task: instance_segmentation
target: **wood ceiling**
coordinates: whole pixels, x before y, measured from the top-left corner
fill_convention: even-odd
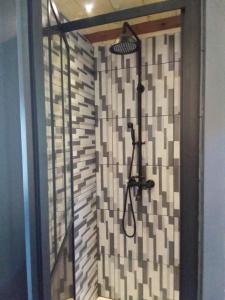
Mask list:
[[[162,2],[162,0],[55,0],[55,2],[58,8],[65,16],[67,18],[70,20],[75,20],[107,13],[128,8],[149,4],[151,3]],[[85,4],[89,4],[91,3],[95,4],[92,13],[88,14],[85,9]]]
[[[59,11],[69,20],[76,20],[103,14],[125,9],[144,5],[158,2],[167,1],[165,0],[54,0],[55,3]],[[132,25],[152,21],[177,16],[181,13],[178,11],[172,11],[174,12],[165,13],[144,17],[129,20],[129,23]],[[103,25],[82,30],[81,31],[84,35],[90,34],[101,31],[110,30],[122,27],[122,22],[118,22],[111,24]],[[93,11],[89,15],[85,9],[85,4],[89,4],[94,3]]]

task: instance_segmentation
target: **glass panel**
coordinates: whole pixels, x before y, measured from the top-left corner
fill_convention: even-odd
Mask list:
[[[65,43],[60,35],[54,35],[52,36],[43,38],[45,80],[46,129],[47,133],[48,169],[48,192],[49,214],[49,238],[50,260],[51,282],[51,295],[53,300],[62,300],[73,299],[74,295],[73,280],[73,265],[74,261],[73,254],[73,224],[71,224],[72,217],[71,192],[70,129],[69,131],[69,112],[68,71],[68,57]],[[42,5],[43,9],[43,26],[47,26],[50,21],[52,26],[56,21],[51,9],[48,9],[48,1],[43,1]]]
[[[23,184],[22,173],[22,165],[21,161],[22,155],[21,147],[20,116],[19,79],[18,68],[18,55],[17,32],[16,23],[17,19],[16,0],[8,0],[6,1],[0,1],[0,138],[0,209],[0,278],[0,299],[14,299],[16,300],[27,299],[26,257],[25,249],[24,222]]]
[[[145,87],[143,98],[143,151],[143,172],[147,179],[155,180],[155,190],[143,192],[143,202],[134,202],[134,209],[137,222],[137,236],[133,239],[125,238],[122,226],[124,196],[128,179],[128,171],[132,146],[127,123],[133,121],[136,133],[138,128],[137,115],[137,95],[136,90],[138,77],[136,55],[116,56],[109,53],[109,45],[92,45],[79,33],[70,33],[71,61],[73,125],[74,158],[75,234],[74,241],[76,250],[75,259],[76,299],[86,299],[90,295],[97,295],[97,287],[101,296],[112,299],[156,299],[179,300],[179,212],[180,206],[179,190],[180,138],[179,134],[180,116],[180,99],[179,95],[180,69],[180,33],[177,29],[166,33],[142,37],[142,81]],[[130,20],[130,25],[178,15],[180,12],[174,12]],[[125,8],[123,1],[118,9],[122,9],[139,5],[138,1],[130,1]],[[53,69],[53,85],[62,86],[56,75],[58,71]],[[61,116],[61,108],[57,108],[61,100],[58,96],[53,106]],[[106,29],[122,27],[122,22],[104,27]],[[57,58],[59,46],[52,48],[52,56]],[[58,37],[52,36],[52,47],[58,44]],[[126,225],[132,232],[132,220],[128,219]],[[132,176],[137,175],[136,156]],[[106,6],[108,2],[104,0],[104,9],[113,9]],[[70,138],[65,133],[66,147]],[[72,9],[68,0],[63,3]],[[94,32],[101,31],[103,27],[97,27]],[[54,278],[53,293],[55,298],[54,288],[57,284]],[[54,276],[59,265],[55,263]],[[65,69],[65,83],[67,76],[67,69]],[[66,173],[66,181],[71,179]],[[67,105],[67,93],[64,104]],[[57,129],[56,122],[53,129]],[[97,189],[97,198],[94,197]],[[95,53],[95,65],[93,57]],[[69,119],[65,122],[69,125]],[[70,162],[68,156],[68,167]]]

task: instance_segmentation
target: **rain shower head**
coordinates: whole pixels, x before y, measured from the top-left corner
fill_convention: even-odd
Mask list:
[[[126,22],[123,26],[123,32],[110,48],[110,52],[117,55],[124,55],[133,53],[137,52],[140,46],[140,40],[136,34],[133,30],[131,26]]]
[[[126,34],[122,34],[115,42],[110,48],[110,52],[117,55],[124,55],[133,53],[137,51],[138,47],[137,41],[132,37],[131,36]]]

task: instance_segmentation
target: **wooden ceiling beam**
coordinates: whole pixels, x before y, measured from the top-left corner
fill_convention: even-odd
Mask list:
[[[138,35],[140,34],[144,34],[151,33],[159,31],[166,30],[174,28],[177,28],[181,26],[181,16],[172,16],[174,17],[170,17],[162,19],[151,21],[149,21],[133,25],[132,26],[135,31]],[[90,34],[86,34],[85,37],[92,43],[96,43],[111,40],[113,40],[117,38],[121,31],[121,28],[118,28],[114,29],[96,32]]]

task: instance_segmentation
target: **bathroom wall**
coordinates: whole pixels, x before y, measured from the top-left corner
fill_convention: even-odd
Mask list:
[[[52,298],[63,300],[73,297],[73,263],[74,261],[76,300],[89,300],[97,298],[97,224],[96,201],[96,187],[95,136],[95,114],[94,91],[94,50],[88,41],[78,33],[69,33],[67,37],[70,47],[70,63],[72,110],[72,128],[73,162],[70,158],[70,129],[68,87],[68,64],[65,44],[59,35],[54,35],[49,39],[44,37],[45,88],[47,129],[49,185],[49,225],[50,251],[52,278]],[[73,181],[74,215],[71,220],[71,181]],[[46,25],[47,14],[46,3],[43,3],[43,21]],[[75,249],[74,258],[71,254],[73,241]],[[74,226],[74,236],[71,237],[72,226]],[[50,16],[53,25],[54,17]],[[70,171],[73,165],[73,172]]]
[[[202,53],[204,60],[203,77],[205,80],[203,87],[204,106],[201,112],[200,119],[203,123],[203,129],[202,133],[204,138],[203,156],[202,185],[203,191],[202,216],[203,236],[202,254],[203,258],[202,275],[202,299],[206,300],[217,299],[225,299],[225,222],[225,186],[224,182],[225,174],[224,162],[225,156],[225,103],[224,99],[225,91],[225,78],[224,74],[225,66],[225,45],[224,41],[225,31],[225,2],[221,0],[210,1],[208,0],[203,2],[203,30],[204,41],[202,47]]]
[[[138,126],[136,117],[137,105],[136,95],[137,79],[136,58],[134,54],[122,57],[109,54],[108,46],[95,46],[96,71],[95,90],[96,112],[97,200],[98,227],[99,233],[98,283],[99,295],[117,300],[179,299],[179,246],[180,174],[180,32],[175,32],[143,39],[143,81],[145,88],[143,99],[143,116],[142,120],[143,130],[143,171],[148,179],[155,180],[155,188],[150,192],[144,190],[142,202],[134,202],[137,225],[137,234],[135,238],[131,239],[125,237],[121,227],[124,197],[128,175],[128,169],[131,158],[132,147],[130,133],[127,128],[127,122],[133,122],[137,133]],[[130,217],[126,220],[128,231],[132,233],[132,221]],[[133,167],[133,175],[137,175],[137,168]]]
[[[24,192],[24,185],[23,171],[24,165],[27,160],[26,155],[24,155],[22,142],[24,138],[21,133],[22,128],[21,115],[22,108],[25,109],[24,99],[20,93],[20,85],[24,85],[19,69],[25,67],[19,58],[18,54],[21,50],[18,40],[22,31],[16,25],[20,22],[21,14],[17,11],[20,6],[20,2],[16,7],[16,2],[12,0],[0,2],[0,101],[1,105],[0,114],[0,166],[1,170],[0,177],[0,199],[1,204],[0,213],[0,263],[1,267],[0,294],[0,299],[12,299],[19,300],[21,299],[28,300],[28,293],[26,255],[29,256],[26,252],[26,245],[29,245],[29,241],[26,242],[25,232],[29,227],[25,224],[24,215],[24,203],[25,199]],[[29,192],[26,195],[26,200],[30,203]],[[26,36],[26,27],[24,31],[24,36]]]
[[[96,200],[96,186],[95,131],[95,109],[94,86],[94,48],[80,33],[71,35],[71,64],[72,86],[73,141],[74,183],[74,197],[75,205],[74,214],[75,222],[74,226],[75,232],[75,272],[76,300],[95,300],[97,297],[97,223]]]

